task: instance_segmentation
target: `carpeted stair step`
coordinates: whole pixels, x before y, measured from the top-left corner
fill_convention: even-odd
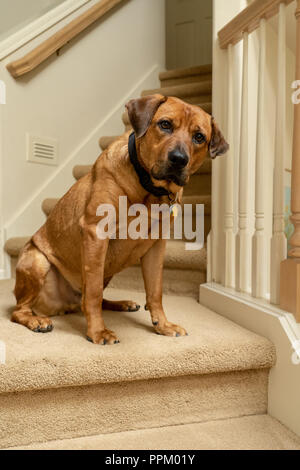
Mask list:
[[[102,151],[106,150],[112,143],[120,137],[121,136],[104,136],[99,139],[99,147],[100,147]]]
[[[20,252],[28,241],[31,240],[29,236],[25,237],[14,237],[6,241],[4,248],[6,253],[10,255],[11,257],[16,258],[18,257]]]
[[[300,450],[300,438],[268,414],[264,414],[204,422],[171,426],[166,426],[155,428],[91,436],[47,442],[14,448],[13,450],[131,450]]]
[[[185,84],[195,83],[212,80],[212,65],[203,65],[194,67],[178,69],[166,71],[159,74],[159,78],[161,83],[161,87],[166,87]]]
[[[46,198],[42,203],[42,210],[47,217],[51,212],[59,200],[59,198]]]
[[[204,270],[201,270],[201,266],[196,270],[186,270],[172,268],[172,269],[164,267],[163,274],[163,289],[164,295],[178,295],[180,291],[180,295],[193,298],[197,300],[199,297],[199,285],[206,283],[206,265]],[[140,266],[131,266],[113,277],[109,285],[112,288],[127,290],[134,290],[138,292],[144,293],[145,290],[144,283]]]
[[[130,124],[128,113],[126,110],[122,115],[122,120],[125,127],[125,130],[126,132],[132,129],[131,122]]]
[[[169,320],[185,327],[190,335],[185,337],[166,337],[155,334],[149,315],[143,308],[137,312],[103,312],[107,327],[115,331],[121,342],[112,346],[96,346],[86,340],[86,321],[82,314],[70,314],[53,318],[54,330],[47,334],[38,334],[8,320],[14,304],[13,281],[0,281],[0,323],[1,339],[6,345],[6,365],[0,367],[0,448],[64,439],[95,435],[99,433],[105,434],[182,424],[189,424],[262,414],[267,413],[268,380],[269,370],[275,363],[274,346],[267,340],[239,326],[203,307],[194,299],[181,296],[164,296],[165,310]],[[134,300],[143,306],[145,302],[144,293],[107,289],[106,296],[112,300],[126,298]]]
[[[179,85],[150,90],[146,90],[142,92],[142,96],[146,96],[158,93],[165,96],[170,96],[177,97],[187,102],[187,103],[201,105],[201,103],[211,103],[212,83],[210,79],[209,81],[197,83]]]

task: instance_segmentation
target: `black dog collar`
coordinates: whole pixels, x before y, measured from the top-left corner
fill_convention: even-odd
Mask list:
[[[159,187],[154,186],[154,185],[149,174],[142,166],[138,160],[136,148],[135,134],[134,132],[129,136],[128,147],[130,160],[139,178],[140,183],[145,190],[153,195],[157,197],[166,196],[170,198],[171,194],[165,188]]]

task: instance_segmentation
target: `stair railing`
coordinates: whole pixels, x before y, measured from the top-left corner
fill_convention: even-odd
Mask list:
[[[294,233],[289,242],[291,249],[287,255],[287,238],[285,232],[285,194],[286,114],[287,99],[286,86],[287,53],[286,14],[287,7],[293,0],[255,0],[218,33],[220,48],[227,50],[228,78],[228,88],[225,94],[227,98],[227,137],[231,147],[224,161],[225,169],[223,173],[225,181],[224,216],[223,228],[224,242],[224,256],[222,280],[223,287],[249,294],[254,298],[264,299],[293,313],[300,322],[300,105],[295,105],[291,195],[291,221],[294,227]],[[266,105],[267,89],[267,21],[278,14],[278,42],[274,46],[273,51],[277,56],[276,112],[274,118],[275,133],[275,149],[272,167],[266,168],[266,155],[269,148],[267,139],[266,124],[274,116],[267,115]],[[251,72],[249,57],[249,44],[250,34],[258,30],[259,55],[257,68],[258,84],[257,97],[256,150],[254,178],[249,177],[251,163],[249,155],[249,90],[252,85],[249,78]],[[241,73],[242,79],[239,149],[236,148],[234,117],[236,88],[233,84],[235,47],[241,40],[243,44],[243,61]],[[300,80],[300,0],[297,0],[296,18],[297,22],[296,79]],[[271,191],[270,197],[273,201],[273,215],[266,213],[266,191]],[[212,260],[209,269],[212,281],[216,277],[213,272],[216,261],[212,243]],[[212,227],[212,237],[218,229],[218,227]],[[273,178],[269,178],[268,172],[273,173]],[[269,223],[272,235],[270,239]],[[271,180],[273,187],[269,188]]]
[[[33,70],[37,67],[52,55],[60,50],[65,45],[90,26],[109,12],[119,4],[123,3],[127,0],[101,0],[69,23],[60,30],[51,36],[21,58],[12,62],[7,65],[7,69],[14,78],[17,78]]]

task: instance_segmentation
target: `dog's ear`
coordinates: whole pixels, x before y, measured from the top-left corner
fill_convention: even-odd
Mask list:
[[[218,126],[215,121],[213,117],[211,123],[212,127],[212,135],[211,140],[209,146],[210,155],[212,159],[214,159],[218,156],[226,154],[229,149],[229,145],[226,141]]]
[[[130,122],[135,132],[137,138],[143,137],[148,129],[155,114],[160,105],[166,101],[168,98],[159,94],[154,94],[156,95],[151,95],[137,99],[130,100],[126,105],[129,117]]]

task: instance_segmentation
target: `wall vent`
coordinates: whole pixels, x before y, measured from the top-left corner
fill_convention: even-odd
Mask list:
[[[27,160],[31,162],[50,165],[58,165],[58,140],[43,137],[39,137],[27,134]]]

